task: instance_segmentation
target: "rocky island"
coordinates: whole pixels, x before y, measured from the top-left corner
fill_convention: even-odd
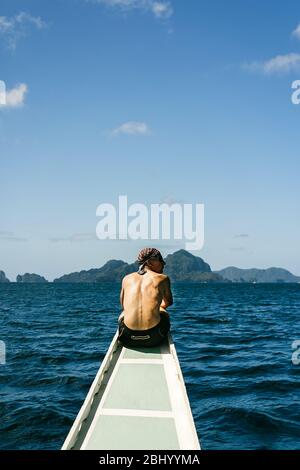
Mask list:
[[[201,258],[193,255],[185,250],[180,250],[172,254],[169,254],[166,258],[166,267],[164,272],[170,276],[173,281],[182,282],[225,282],[221,275],[212,272],[210,266]],[[101,267],[68,274],[54,280],[54,282],[95,282],[120,281],[127,274],[134,272],[138,270],[138,266],[137,262],[129,264],[121,260],[110,260]]]
[[[44,277],[34,273],[26,273],[23,275],[17,275],[16,280],[17,283],[46,283],[48,282]]]
[[[6,278],[6,276],[4,272],[5,271],[0,271],[0,282],[4,282],[2,283],[6,282],[4,283],[10,282],[8,278]]]
[[[286,269],[274,267],[263,269],[252,268],[248,269],[242,269],[235,267],[231,266],[216,272],[224,278],[232,282],[248,282],[267,283],[298,282],[300,281],[300,277],[294,275]]]
[[[243,269],[232,266],[216,271],[212,271],[210,265],[201,258],[183,249],[181,249],[171,254],[167,255],[165,259],[166,263],[164,273],[170,276],[172,282],[184,282],[195,283],[195,282],[210,283],[300,283],[300,277],[283,268],[273,267],[265,269],[259,269],[255,268]],[[62,275],[54,280],[55,283],[77,283],[120,282],[124,276],[138,270],[138,262],[128,263],[122,260],[110,260],[100,267]],[[16,277],[16,283],[48,283],[47,279],[37,274],[26,273]],[[0,282],[11,282],[6,277],[4,272],[0,270]]]

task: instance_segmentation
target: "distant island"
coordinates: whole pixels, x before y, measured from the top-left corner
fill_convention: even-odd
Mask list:
[[[0,271],[0,281],[1,283],[5,283],[10,282],[9,279],[7,279],[5,274],[4,271]]]
[[[210,266],[204,262],[202,258],[193,255],[185,250],[179,250],[173,254],[169,254],[166,258],[166,267],[164,272],[170,276],[173,281],[202,282],[224,282],[224,279],[218,274],[212,272]],[[127,274],[138,271],[138,266],[137,262],[130,264],[120,260],[110,260],[103,267],[68,274],[54,280],[53,282],[90,282],[113,281],[120,281]]]
[[[266,269],[258,269],[254,268],[250,269],[241,269],[234,267],[228,267],[216,272],[218,272],[223,278],[233,282],[256,282],[260,283],[287,282],[300,282],[300,277],[294,275],[287,270],[281,268],[273,267]]]
[[[266,282],[300,282],[300,277],[294,275],[288,271],[281,268],[255,269],[241,269],[233,267],[229,267],[218,271],[212,271],[210,266],[201,258],[192,254],[182,249],[170,254],[165,258],[166,262],[165,273],[170,276],[171,280],[177,282],[212,282],[216,283],[225,282],[255,282],[259,283]],[[52,282],[94,282],[119,281],[127,274],[137,271],[138,267],[137,262],[129,264],[121,260],[110,260],[101,267],[68,274],[61,276]]]
[[[216,271],[212,271],[210,265],[204,261],[201,257],[196,256],[185,250],[181,249],[172,254],[170,254],[165,258],[166,262],[165,273],[170,276],[171,280],[175,282],[232,283],[241,283],[245,282],[260,283],[281,283],[300,282],[300,277],[294,275],[290,272],[282,268],[273,267],[266,269],[259,269],[255,268],[247,269],[242,269],[232,266]],[[52,281],[56,283],[77,282],[93,283],[102,282],[120,282],[125,275],[137,271],[138,267],[137,261],[131,264],[121,260],[108,260],[102,267],[66,274]],[[22,275],[18,275],[16,281],[19,283],[44,283],[48,282],[42,275],[26,273]],[[4,272],[0,270],[0,282],[11,282],[6,277]]]
[[[17,275],[16,280],[17,283],[46,283],[48,282],[44,277],[37,274],[32,273],[26,273],[23,275]]]

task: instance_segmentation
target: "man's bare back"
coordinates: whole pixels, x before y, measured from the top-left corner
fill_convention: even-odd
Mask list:
[[[147,267],[145,274],[141,275],[137,273],[130,274],[124,277],[122,284],[120,299],[123,310],[124,322],[127,327],[133,330],[146,330],[154,327],[161,321],[160,312],[173,303],[172,295],[170,287],[170,282],[169,277],[161,273],[153,271]]]

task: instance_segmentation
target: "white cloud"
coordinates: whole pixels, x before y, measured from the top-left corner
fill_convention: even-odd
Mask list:
[[[15,16],[15,19],[16,23],[20,24],[29,23],[33,24],[37,29],[44,29],[42,28],[46,27],[46,23],[40,18],[42,17],[35,17],[25,12],[20,12],[19,14]]]
[[[26,94],[28,90],[27,84],[22,83],[18,85],[17,85],[13,88],[7,91],[6,90],[5,99],[5,103],[1,105],[0,104],[0,109],[3,108],[12,108],[19,107],[23,106]]]
[[[12,29],[13,25],[11,20],[4,16],[0,16],[0,33],[6,33],[10,31]]]
[[[169,3],[171,2],[158,2],[154,1],[151,6],[154,14],[157,18],[167,18],[173,15],[173,9],[171,4]]]
[[[299,23],[295,30],[292,32],[292,35],[300,39],[300,23]]]
[[[97,240],[96,234],[94,233],[76,233],[66,237],[54,237],[49,239],[50,241],[54,243],[65,242],[84,242],[88,241]]]
[[[139,135],[146,135],[150,133],[150,130],[146,123],[133,121],[130,121],[125,123],[114,129],[111,133],[112,136],[116,136],[120,134]]]
[[[19,39],[26,36],[30,26],[33,26],[37,29],[43,29],[47,24],[39,17],[35,17],[25,12],[21,12],[16,15],[11,17],[0,16],[0,35],[4,37],[10,49],[15,50]]]
[[[279,55],[263,62],[255,62],[244,64],[244,68],[251,71],[257,72],[261,72],[265,74],[279,73],[280,72],[286,73],[291,71],[300,70],[300,54],[296,53],[290,53],[285,55]]]
[[[20,242],[27,241],[27,239],[22,237],[15,236],[14,232],[8,231],[0,231],[0,239],[1,241],[5,241]]]
[[[170,1],[141,0],[88,0],[86,1],[97,3],[101,3],[110,7],[113,7],[121,9],[125,11],[130,10],[137,9],[151,12],[155,17],[160,19],[167,18],[171,17],[174,12]]]

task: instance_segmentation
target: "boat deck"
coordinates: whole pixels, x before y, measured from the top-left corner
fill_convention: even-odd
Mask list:
[[[84,404],[66,440],[63,449],[102,449],[111,450],[134,449],[147,450],[200,449],[199,443],[174,344],[170,335],[167,341],[157,347],[147,348],[126,348],[117,343],[117,333],[111,346],[98,373]]]

